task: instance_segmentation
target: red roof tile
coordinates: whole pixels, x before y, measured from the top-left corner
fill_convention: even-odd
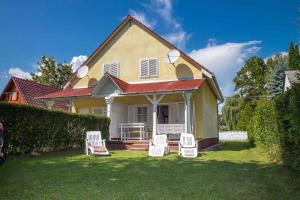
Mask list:
[[[60,90],[56,92],[41,96],[38,97],[40,98],[54,98],[65,97],[69,97],[86,96],[91,95],[92,93],[93,88],[81,88],[77,89],[70,89]]]
[[[197,89],[204,83],[205,79],[183,80],[174,81],[160,82],[145,83],[131,84],[124,81],[109,74],[107,74],[108,78],[109,76],[113,82],[121,89],[123,95],[124,94],[147,93],[157,92],[176,91],[181,91]],[[81,88],[77,89],[67,89],[42,96],[38,97],[44,99],[51,98],[67,97],[84,96],[88,96],[92,94],[93,88]]]
[[[111,75],[109,75],[124,93],[148,93],[152,92],[169,91],[179,91],[197,89],[200,87],[205,80],[204,78],[202,79],[184,80],[172,81],[158,82],[146,83],[142,83],[130,84],[126,82]]]

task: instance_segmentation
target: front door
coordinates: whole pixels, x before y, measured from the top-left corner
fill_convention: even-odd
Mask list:
[[[169,122],[169,106],[167,105],[159,105],[158,108],[157,116],[158,122],[158,124],[168,124]]]

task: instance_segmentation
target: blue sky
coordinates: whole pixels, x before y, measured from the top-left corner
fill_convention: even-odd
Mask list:
[[[290,41],[299,42],[299,13],[297,12],[300,2],[296,0],[275,1],[252,0],[237,4],[241,1],[230,0],[222,1],[212,0],[208,1],[158,0],[145,1],[121,0],[100,1],[86,0],[29,0],[25,1],[3,0],[0,3],[0,22],[1,26],[0,37],[0,90],[2,90],[11,75],[30,78],[27,72],[36,72],[36,62],[44,55],[53,56],[60,62],[72,62],[79,63],[97,47],[122,20],[126,16],[130,14],[136,17],[155,31],[181,48],[199,62],[216,73],[225,96],[232,94],[232,78],[238,69],[242,66],[245,59],[252,55],[267,57],[276,52],[286,52]]]

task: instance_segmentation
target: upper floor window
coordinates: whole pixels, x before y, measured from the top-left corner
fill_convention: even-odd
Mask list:
[[[140,64],[140,77],[143,78],[158,77],[159,73],[159,62],[158,58],[148,58],[146,59],[141,59]]]
[[[118,62],[115,62],[111,63],[107,63],[103,65],[103,74],[106,73],[108,73],[116,77],[119,77],[119,64]]]

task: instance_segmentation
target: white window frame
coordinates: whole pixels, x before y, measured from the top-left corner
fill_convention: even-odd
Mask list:
[[[93,107],[92,111],[94,115],[103,116],[107,116],[107,107],[103,106],[97,106]],[[101,109],[102,110],[102,114],[100,115],[99,115],[95,113],[95,109]]]
[[[135,121],[139,123],[147,123],[148,122],[149,112],[148,105],[144,104],[146,105],[136,105],[135,108]],[[138,116],[139,116],[138,112],[138,108],[146,108],[146,112],[148,112],[146,114],[144,113],[141,114],[141,116],[146,116],[146,121],[142,122],[138,122]]]
[[[143,58],[139,60],[139,66],[140,78],[155,78],[159,77],[160,64],[159,57],[150,57],[148,58]],[[152,59],[156,59],[157,61],[157,68],[156,73],[157,71],[156,75],[154,75],[150,76],[149,71],[150,73],[149,64],[149,60]],[[147,76],[142,76],[142,71],[141,67],[142,67],[141,65],[143,60],[147,60],[148,64],[148,72]]]
[[[104,67],[106,65],[110,65],[110,68],[112,64],[117,64],[118,67],[117,72],[118,70],[117,75],[116,77],[119,78],[120,70],[120,62],[116,61],[112,61],[114,62],[104,63],[102,65],[102,74],[104,75],[105,74]],[[112,74],[111,74],[111,75],[115,76]]]

